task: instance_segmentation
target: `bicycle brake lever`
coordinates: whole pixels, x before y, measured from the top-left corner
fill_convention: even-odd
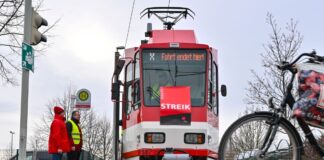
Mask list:
[[[315,60],[320,62],[324,62],[324,57],[323,56],[319,56],[315,55],[318,53],[314,50],[309,54],[313,55]]]
[[[316,60],[320,62],[324,62],[324,57],[320,56],[316,56]]]
[[[318,53],[314,50],[311,52],[310,53],[310,54],[315,55]]]

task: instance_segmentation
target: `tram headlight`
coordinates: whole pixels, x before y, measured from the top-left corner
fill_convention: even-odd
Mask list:
[[[165,141],[165,133],[159,132],[151,132],[149,133],[145,133],[145,143],[164,143]]]
[[[190,144],[204,144],[205,142],[205,134],[203,133],[185,133],[184,140],[185,143]]]

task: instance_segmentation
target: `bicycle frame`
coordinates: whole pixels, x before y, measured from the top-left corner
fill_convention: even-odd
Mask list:
[[[269,148],[277,131],[280,118],[285,118],[283,117],[283,113],[285,110],[287,104],[291,110],[292,109],[295,102],[295,100],[291,93],[295,76],[297,72],[297,70],[296,69],[291,67],[291,68],[287,69],[292,73],[292,76],[288,85],[285,91],[285,94],[283,99],[280,105],[280,108],[274,108],[275,112],[274,113],[274,118],[270,123],[269,121],[270,126],[271,126],[266,135],[266,140],[262,146],[260,156],[263,157]],[[319,145],[315,138],[314,134],[312,133],[310,128],[303,118],[297,117],[296,119],[299,125],[304,133],[306,138],[308,139],[310,143],[323,158],[324,156],[324,151]]]

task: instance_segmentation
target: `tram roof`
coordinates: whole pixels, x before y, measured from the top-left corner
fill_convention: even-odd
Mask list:
[[[194,32],[193,30],[152,30],[152,35],[148,43],[173,43],[171,42],[180,43],[198,43]]]

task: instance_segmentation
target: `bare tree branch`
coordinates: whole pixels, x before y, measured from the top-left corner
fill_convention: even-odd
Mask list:
[[[20,60],[21,52],[21,44],[23,40],[24,18],[24,7],[23,9],[24,0],[0,0],[0,37],[1,41],[0,48],[0,55],[7,60],[0,59],[0,78],[2,83],[5,84],[18,85],[16,78],[17,74],[21,73],[21,64]],[[43,52],[49,45],[43,44],[35,47],[35,51],[37,51],[37,54],[40,55],[39,52]],[[34,8],[37,11],[41,11],[42,7],[43,0],[36,0],[35,3],[36,4]],[[52,25],[51,25],[46,29],[42,32],[49,34],[48,32],[53,29],[55,25],[60,21],[58,20]],[[8,53],[14,53],[8,56]]]
[[[6,26],[13,18],[15,15],[16,17],[16,14],[22,5],[24,1],[21,1],[17,4],[19,4],[17,8],[16,7],[14,11],[13,9],[12,15],[11,13],[8,18],[1,28],[0,29],[0,34],[2,31]]]
[[[252,70],[253,80],[249,81],[245,100],[245,104],[252,106],[258,106],[263,109],[267,107],[267,102],[270,97],[274,97],[274,101],[275,105],[279,105],[282,98],[291,75],[286,72],[281,72],[274,66],[283,60],[287,62],[292,61],[301,45],[303,38],[297,28],[298,23],[291,19],[289,23],[287,23],[284,31],[281,30],[272,14],[268,13],[266,21],[270,25],[271,29],[270,40],[268,43],[263,45],[265,51],[259,55],[262,57],[262,66],[264,70],[262,75],[257,74],[256,71]],[[286,115],[288,117],[288,111]]]
[[[81,115],[80,124],[82,130],[83,144],[83,150],[87,151],[92,155],[92,159],[96,156],[106,160],[112,159],[112,129],[111,125],[106,116],[100,116],[92,110],[88,111],[81,111]],[[47,143],[50,129],[50,125],[52,121],[54,116],[53,111],[53,106],[58,105],[62,106],[66,112],[66,118],[69,119],[74,108],[71,105],[71,95],[76,95],[76,90],[70,85],[64,93],[62,97],[55,98],[46,105],[44,115],[43,113],[41,121],[36,123],[34,131],[35,134],[30,138],[29,145],[31,149],[38,150],[47,150]]]

